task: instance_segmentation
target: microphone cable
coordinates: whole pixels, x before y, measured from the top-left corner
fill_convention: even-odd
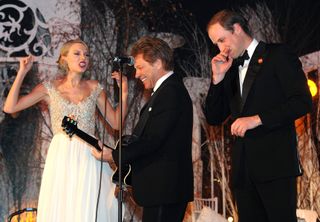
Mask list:
[[[98,209],[100,197],[101,192],[102,180],[103,163],[102,159],[103,155],[103,145],[102,145],[102,148],[100,158],[100,166],[99,181],[99,185],[98,189],[96,205],[95,214],[95,222],[97,222],[98,213]],[[106,96],[104,97],[106,97],[104,101],[104,110],[102,116],[103,114],[103,120],[105,120],[107,111],[107,104],[106,106],[107,100],[107,95],[103,87],[103,90]],[[104,144],[105,134],[105,128],[103,125],[102,140],[102,144],[103,144]]]

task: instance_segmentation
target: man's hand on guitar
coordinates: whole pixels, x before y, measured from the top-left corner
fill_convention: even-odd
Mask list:
[[[102,147],[103,147],[103,152],[101,152],[96,149],[92,148],[91,151],[92,155],[98,160],[101,160],[102,158],[102,161],[112,163],[114,162],[112,155],[112,151],[111,149],[104,146],[103,146],[101,141],[99,141],[99,146]]]
[[[123,164],[121,171],[121,176],[119,171],[114,161],[112,155],[112,151],[114,148],[104,144],[100,141],[88,134],[83,131],[77,127],[77,121],[71,117],[65,116],[62,121],[61,125],[63,129],[70,138],[74,135],[76,135],[83,140],[91,145],[91,153],[97,160],[101,160],[109,163],[110,167],[115,170],[112,176],[112,182],[118,185],[121,183],[119,181],[121,177],[122,184],[123,182],[124,187],[131,186],[131,164]],[[126,135],[128,136],[122,136],[123,140],[123,145],[128,144],[133,141],[134,141],[135,137]],[[116,146],[117,150],[119,140]]]

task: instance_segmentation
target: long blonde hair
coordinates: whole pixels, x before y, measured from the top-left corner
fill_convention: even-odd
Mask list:
[[[65,74],[69,71],[68,65],[64,59],[61,57],[66,56],[67,56],[68,52],[69,52],[70,48],[73,44],[79,43],[85,46],[89,52],[89,48],[85,42],[78,38],[76,39],[68,40],[68,41],[64,43],[60,50],[60,54],[58,59],[57,61],[59,69]]]

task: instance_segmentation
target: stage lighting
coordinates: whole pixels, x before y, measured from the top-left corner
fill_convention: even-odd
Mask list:
[[[318,91],[316,83],[312,80],[308,79],[308,83],[309,89],[311,93],[312,97],[316,96]]]

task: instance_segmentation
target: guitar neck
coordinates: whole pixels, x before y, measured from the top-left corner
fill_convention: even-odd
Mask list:
[[[102,150],[100,146],[99,145],[98,140],[94,137],[77,128],[78,129],[75,129],[74,133],[80,138],[94,147],[98,150],[100,151]],[[102,144],[108,148],[113,149],[113,148],[105,144]]]

